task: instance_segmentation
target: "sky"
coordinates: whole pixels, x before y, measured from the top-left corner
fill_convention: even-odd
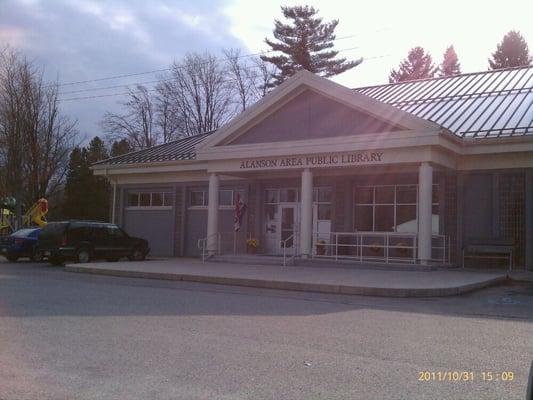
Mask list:
[[[97,89],[103,87],[157,80],[157,73],[110,79],[80,84],[63,84],[68,83],[164,69],[174,60],[179,61],[189,51],[203,52],[207,50],[216,54],[227,48],[240,48],[245,55],[269,49],[264,43],[264,37],[272,38],[273,20],[282,18],[280,5],[308,4],[314,6],[325,20],[338,19],[335,46],[342,56],[351,59],[365,57],[364,63],[332,79],[351,88],[386,83],[391,69],[396,68],[411,47],[422,46],[432,55],[435,62],[439,63],[447,46],[454,44],[463,72],[474,72],[488,69],[488,59],[505,33],[512,29],[520,30],[533,51],[533,0],[482,1],[476,0],[416,1],[375,0],[367,1],[308,0],[304,3],[294,1],[210,0],[180,1],[152,0],[148,1],[124,0],[0,0],[0,48],[7,44],[21,51],[43,69],[46,79],[61,82],[62,112],[78,120],[79,133],[86,138],[102,134],[99,123],[106,111],[119,112],[121,96],[103,97],[80,100],[65,100],[75,98],[124,92],[124,88]]]

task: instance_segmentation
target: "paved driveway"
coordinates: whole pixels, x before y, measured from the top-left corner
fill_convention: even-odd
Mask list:
[[[395,299],[304,293],[177,282],[166,282],[67,273],[58,268],[23,263],[15,265],[0,263],[0,399],[347,399],[524,399],[527,373],[533,354],[533,286],[525,284],[496,287],[457,297],[424,299]],[[474,382],[419,381],[420,372],[473,371]],[[513,373],[513,381],[502,381],[500,372]],[[493,381],[482,380],[482,372],[492,372]]]

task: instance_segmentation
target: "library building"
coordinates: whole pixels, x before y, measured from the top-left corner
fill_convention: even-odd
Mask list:
[[[522,67],[356,88],[346,87],[306,71],[299,72],[219,129],[101,161],[92,167],[96,174],[107,177],[112,187],[111,220],[131,234],[149,240],[152,256],[217,258],[225,255],[304,262],[309,259],[341,263],[411,264],[417,266],[449,265],[488,268],[533,269],[533,67]]]

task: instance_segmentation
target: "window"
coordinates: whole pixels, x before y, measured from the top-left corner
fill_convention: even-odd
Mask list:
[[[151,196],[151,205],[154,206],[163,206],[163,193],[152,193]]]
[[[139,198],[139,206],[142,207],[148,207],[150,206],[151,194],[149,193],[140,193]]]
[[[190,205],[193,206],[207,206],[207,199],[206,192],[204,191],[191,191],[190,194]]]
[[[279,203],[279,190],[277,189],[266,189],[265,192],[265,203],[268,204],[275,204]]]
[[[317,206],[317,220],[331,220],[331,208],[332,191],[331,187],[318,187],[314,189],[313,198],[314,202]]]
[[[163,206],[169,207],[173,205],[174,197],[173,193],[168,192],[164,192],[166,193],[163,193]]]
[[[124,237],[124,233],[121,230],[121,229],[116,226],[108,226],[107,229],[108,236],[114,238],[122,238]]]
[[[233,192],[232,190],[220,190],[219,193],[219,206],[230,206],[234,205]]]
[[[236,201],[237,193],[244,199],[244,192],[241,190],[224,189],[219,191],[219,207],[234,207]],[[208,192],[205,190],[194,190],[190,192],[190,198],[189,205],[192,207],[204,207],[208,205]]]
[[[332,187],[315,187],[313,191],[313,201],[317,206],[317,216],[318,220],[331,220],[332,208],[331,204],[332,198]],[[279,189],[266,189],[264,193],[264,201],[265,205],[276,205],[282,203],[295,203],[299,202],[299,190],[295,188],[281,188]],[[266,207],[268,215],[272,215],[275,208],[270,207]]]
[[[172,207],[173,203],[173,194],[169,192],[129,192],[127,196],[127,207],[133,208],[137,208],[141,207],[143,208],[156,207]]]
[[[355,188],[354,197],[354,230],[361,231],[402,232],[416,233],[418,230],[417,206],[418,202],[418,185],[414,184],[409,185],[397,185],[363,186]],[[433,185],[433,220],[438,221],[438,211],[439,207],[438,200],[438,185]],[[438,234],[438,222],[433,231]]]
[[[299,202],[299,190],[295,188],[282,188],[280,189],[265,189],[265,204],[293,203]]]
[[[139,205],[139,193],[129,193],[128,196],[128,207],[138,207]]]
[[[355,229],[358,231],[373,231],[373,206],[363,205],[355,205]]]
[[[295,189],[280,189],[280,202],[297,202],[298,200],[298,191]]]

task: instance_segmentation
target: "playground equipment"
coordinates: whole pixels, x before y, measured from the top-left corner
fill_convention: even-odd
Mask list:
[[[0,235],[8,235],[15,231],[15,226],[16,224],[14,211],[16,203],[16,200],[12,197],[6,197],[1,199],[0,200]]]
[[[43,198],[39,199],[36,203],[32,205],[22,217],[22,224],[19,228],[17,221],[15,210],[16,203],[15,199],[11,197],[8,197],[0,200],[0,235],[8,235],[21,228],[25,227],[38,226],[42,228],[47,224],[45,217],[48,212],[48,201]]]
[[[48,202],[45,198],[41,198],[34,204],[27,211],[22,218],[22,223],[24,227],[28,227],[32,225],[32,223],[42,228],[46,226],[47,223],[45,217],[48,212]]]
[[[9,209],[5,208],[0,208],[0,235],[7,235],[11,234],[14,230],[14,215]]]

